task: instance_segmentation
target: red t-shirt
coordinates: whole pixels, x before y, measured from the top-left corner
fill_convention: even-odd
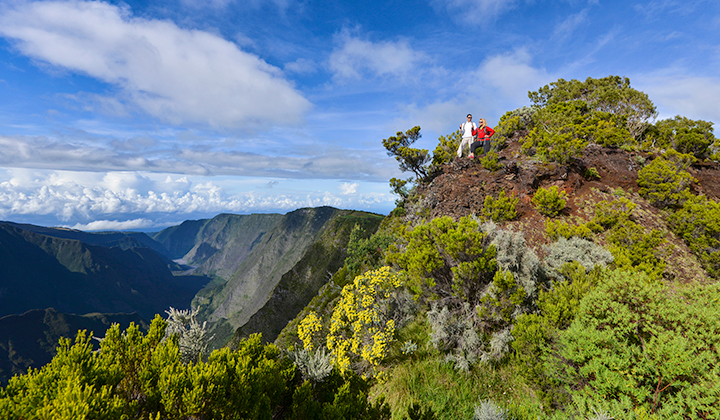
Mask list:
[[[490,140],[490,138],[495,132],[493,129],[488,126],[487,126],[483,129],[477,129],[473,130],[473,135],[477,137],[477,141],[481,141]]]

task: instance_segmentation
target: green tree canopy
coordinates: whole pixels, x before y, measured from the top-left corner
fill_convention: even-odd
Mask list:
[[[573,79],[569,81],[562,79],[545,86],[534,92],[529,92],[529,97],[533,104],[539,107],[544,107],[554,104],[576,100],[585,101],[593,111],[604,112],[620,116],[625,118],[627,128],[633,138],[638,140],[648,126],[649,120],[657,115],[656,108],[645,93],[630,87],[630,78],[617,76],[610,76],[600,79],[594,79],[589,77],[583,82]]]

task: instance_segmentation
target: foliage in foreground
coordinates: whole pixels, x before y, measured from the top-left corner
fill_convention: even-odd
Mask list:
[[[322,384],[314,385],[300,380],[294,364],[274,345],[264,345],[258,334],[240,342],[235,352],[226,348],[212,352],[207,361],[184,364],[176,336],[165,339],[166,322],[157,316],[144,336],[134,324],[122,333],[116,324],[108,330],[96,352],[93,348],[91,339],[81,330],[73,345],[70,339],[62,339],[56,357],[46,366],[12,378],[7,386],[0,391],[0,417],[4,419],[76,419],[87,418],[110,419],[260,419],[280,418],[305,419],[323,418],[334,419],[389,418],[388,408],[380,402],[374,405],[367,401],[368,383],[353,374],[343,375],[334,371]]]

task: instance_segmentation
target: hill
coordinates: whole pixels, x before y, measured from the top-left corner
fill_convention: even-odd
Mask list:
[[[74,239],[67,239],[35,232],[34,230],[49,232],[45,229],[28,230],[19,225],[0,222],[0,315],[20,314],[33,309],[54,308],[63,313],[81,313],[102,312],[107,313],[136,312],[147,320],[171,306],[186,306],[203,284],[203,278],[192,281],[178,281],[169,271],[167,258],[146,247],[121,248],[93,245]]]
[[[31,367],[38,368],[47,364],[56,354],[59,338],[74,338],[79,330],[85,330],[101,338],[112,323],[117,323],[123,329],[127,328],[132,322],[146,330],[148,325],[138,314],[105,314],[95,313],[83,315],[68,314],[60,313],[52,308],[31,310],[19,315],[8,315],[0,318],[0,329],[2,336],[0,343],[0,383],[5,384],[11,376],[24,373]]]
[[[193,304],[199,311],[199,319],[210,323],[217,345],[225,344],[233,335],[236,329],[247,323],[252,316],[266,306],[281,279],[285,276],[285,284],[293,284],[302,288],[287,295],[285,300],[273,299],[272,303],[283,301],[282,310],[272,310],[276,315],[261,322],[265,327],[259,330],[272,335],[271,330],[277,333],[307,302],[328,279],[327,270],[334,271],[342,262],[350,231],[357,222],[373,232],[383,217],[369,213],[340,210],[329,207],[297,209],[285,215],[254,215],[248,216],[220,215],[210,221],[190,224],[180,229],[169,232],[163,231],[154,237],[170,249],[177,249],[189,263],[199,264],[193,272],[212,274],[216,280],[196,294]],[[320,260],[313,251],[328,251]],[[182,247],[174,245],[175,240],[185,243]],[[193,242],[185,239],[195,237]]]

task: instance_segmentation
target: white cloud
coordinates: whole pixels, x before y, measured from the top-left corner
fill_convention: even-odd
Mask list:
[[[348,183],[346,182],[341,184],[339,188],[340,188],[341,194],[345,195],[354,194],[356,193],[359,185],[358,183]]]
[[[308,74],[317,72],[317,66],[315,62],[311,60],[303,58],[298,58],[296,61],[285,64],[284,69],[287,72],[291,72],[299,74]]]
[[[431,4],[434,8],[445,11],[456,20],[467,22],[486,22],[515,7],[519,0],[431,0]]]
[[[194,147],[180,148],[175,144],[161,144],[153,146],[152,142],[139,139],[135,142],[119,142],[116,149],[102,145],[97,141],[71,141],[65,142],[46,137],[0,136],[0,167],[28,168],[61,170],[106,171],[118,172],[127,171],[142,171],[194,175],[233,175],[304,179],[312,178],[333,179],[344,178],[372,180],[385,180],[394,176],[392,160],[378,161],[379,149],[367,150],[347,150],[329,146],[296,153],[282,157],[224,149],[222,144],[213,147],[200,143]],[[275,149],[268,152],[282,152],[282,149]]]
[[[693,119],[698,119],[720,123],[720,107],[718,107],[718,99],[720,95],[720,79],[709,77],[695,77],[673,74],[638,76],[632,79],[636,88],[646,93],[657,107],[660,114],[659,119],[671,118],[678,115]]]
[[[376,43],[355,37],[344,31],[339,37],[340,46],[333,51],[329,58],[329,67],[337,80],[354,79],[360,79],[366,74],[383,77],[402,77],[408,75],[424,57],[423,53],[413,50],[406,40],[392,42],[388,41]]]
[[[461,99],[456,98],[446,101],[440,101],[420,106],[417,104],[411,104],[404,106],[399,114],[404,116],[395,121],[393,125],[399,127],[405,127],[410,128],[419,124],[424,132],[431,131],[443,135],[448,134],[457,129],[460,124],[465,121],[465,116],[469,113],[473,113],[475,119],[486,111],[481,104],[468,98]],[[434,150],[435,144],[427,143],[424,147]]]
[[[171,22],[133,17],[129,9],[100,2],[65,1],[15,3],[15,7],[4,7],[0,16],[0,35],[12,39],[16,48],[24,55],[59,68],[88,75],[117,87],[120,92],[116,98],[102,99],[91,93],[87,106],[97,107],[99,102],[106,112],[122,113],[121,103],[143,111],[152,116],[173,124],[198,123],[216,127],[244,127],[257,125],[282,113],[284,122],[300,123],[311,104],[283,76],[282,72],[254,55],[242,51],[233,43],[207,32],[183,29]]]
[[[527,95],[528,91],[534,90],[554,79],[543,69],[536,68],[531,65],[532,57],[525,48],[521,48],[510,53],[493,56],[488,58],[482,63],[475,76],[476,80],[485,82],[500,93],[505,101],[511,101],[520,104],[527,102]]]
[[[458,129],[458,125],[465,121],[465,116],[471,112],[476,120],[481,117],[486,118],[490,125],[495,125],[504,112],[529,104],[528,91],[536,90],[540,87],[556,79],[551,76],[543,69],[532,66],[532,57],[523,47],[512,52],[487,57],[477,68],[471,71],[455,75],[451,78],[457,81],[452,90],[460,93],[449,99],[443,99],[421,105],[416,103],[403,106],[400,113],[403,117],[394,121],[395,126],[408,128],[418,124],[425,130],[432,131],[439,135],[446,135]],[[435,143],[425,143],[424,147],[434,149]]]
[[[393,197],[388,193],[371,192],[357,195],[358,183],[341,183],[339,195],[323,190],[276,191],[259,186],[260,190],[230,194],[221,186],[211,181],[195,182],[182,178],[168,182],[160,177],[155,181],[144,175],[132,173],[114,173],[50,172],[19,170],[10,170],[4,181],[0,181],[0,220],[16,220],[30,215],[34,220],[44,216],[67,226],[87,230],[148,228],[159,224],[159,219],[190,217],[197,214],[212,215],[223,212],[241,213],[290,211],[300,207],[313,207],[327,205],[337,207],[386,211],[392,208]]]
[[[137,219],[123,221],[115,220],[98,220],[83,224],[79,223],[72,226],[64,226],[73,229],[87,231],[112,231],[135,230],[153,227],[154,223],[150,220],[141,218]]]

